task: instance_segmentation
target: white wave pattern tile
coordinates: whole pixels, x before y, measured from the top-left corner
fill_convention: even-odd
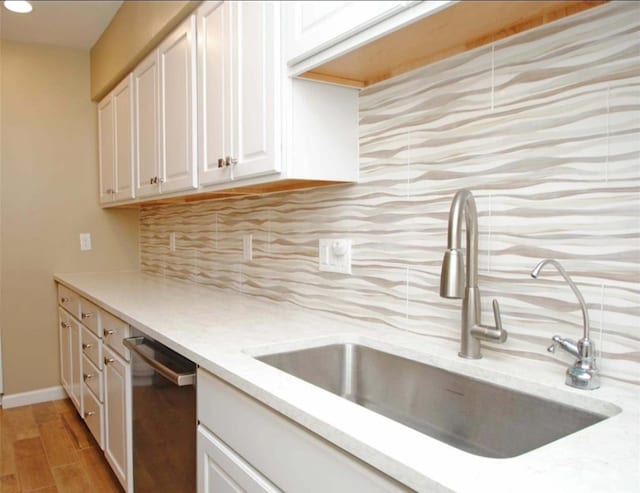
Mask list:
[[[477,200],[480,228],[480,285],[483,292],[483,318],[491,321],[491,297],[499,298],[510,337],[506,344],[486,348],[513,356],[556,362],[559,368],[567,364],[545,352],[551,335],[579,338],[582,330],[581,313],[572,292],[556,272],[546,269],[537,281],[528,274],[540,259],[550,256],[563,262],[588,301],[593,336],[600,345],[602,376],[640,384],[640,2],[613,2],[441,62],[363,90],[360,99],[361,182],[357,185],[199,203],[143,207],[141,215],[141,270],[342,315],[432,337],[458,341],[460,302],[439,298],[439,279],[450,202],[457,189],[471,188]],[[318,238],[345,237],[353,240],[353,275],[318,272]],[[243,261],[242,236],[253,234],[253,261]],[[169,251],[169,233],[176,232],[176,251]]]

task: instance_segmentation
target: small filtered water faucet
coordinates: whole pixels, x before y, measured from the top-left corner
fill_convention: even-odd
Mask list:
[[[577,358],[574,364],[567,369],[565,383],[570,386],[581,389],[592,390],[599,388],[600,384],[595,353],[595,343],[589,338],[589,319],[587,306],[581,293],[569,275],[558,261],[551,259],[544,259],[538,263],[531,273],[532,278],[537,279],[543,267],[548,264],[554,266],[568,284],[576,296],[580,305],[583,317],[583,338],[576,341],[556,335],[552,337],[553,344],[546,349],[552,354],[559,347]]]
[[[497,300],[493,299],[493,309],[496,327],[481,324],[481,300],[478,285],[478,225],[476,204],[471,192],[463,189],[456,193],[451,204],[448,226],[448,245],[444,255],[440,281],[440,296],[446,298],[463,299],[462,305],[461,328],[461,348],[459,354],[460,358],[477,359],[482,358],[480,340],[504,343],[508,334],[502,327],[499,305]],[[466,277],[462,248],[462,224],[464,218],[466,227]]]

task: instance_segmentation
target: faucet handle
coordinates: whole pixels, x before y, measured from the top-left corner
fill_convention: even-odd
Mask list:
[[[577,342],[571,339],[562,337],[557,335],[552,336],[552,344],[546,349],[550,353],[555,353],[559,347],[575,357],[580,357],[578,346]]]
[[[499,331],[503,332],[502,325],[501,314],[498,300],[497,299],[493,299],[492,304],[494,316],[495,324],[495,328]]]

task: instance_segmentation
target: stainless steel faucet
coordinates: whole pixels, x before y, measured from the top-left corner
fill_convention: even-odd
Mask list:
[[[563,338],[557,335],[552,337],[553,344],[546,349],[553,354],[559,347],[576,357],[575,363],[566,370],[566,384],[579,389],[593,390],[599,388],[600,382],[595,353],[595,343],[589,337],[589,319],[587,306],[581,293],[569,275],[558,261],[551,259],[544,259],[538,263],[531,273],[532,278],[538,278],[543,267],[548,264],[553,265],[567,282],[577,298],[581,308],[583,317],[583,337],[576,342],[570,339]]]
[[[481,300],[478,285],[478,227],[477,212],[474,198],[471,192],[463,189],[456,193],[451,204],[448,227],[448,246],[444,256],[441,273],[440,296],[446,298],[463,299],[462,305],[461,328],[461,348],[459,354],[460,358],[477,359],[482,358],[480,340],[504,343],[508,334],[502,327],[499,305],[497,300],[493,299],[493,309],[496,327],[481,324]],[[465,217],[466,231],[466,283],[463,278],[465,271],[462,254],[462,223]]]

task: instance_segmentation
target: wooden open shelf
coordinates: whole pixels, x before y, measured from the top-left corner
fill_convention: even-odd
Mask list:
[[[607,3],[601,0],[589,1],[468,1],[462,1],[343,55],[300,75],[300,77],[358,87],[365,87],[414,69],[568,16]]]

